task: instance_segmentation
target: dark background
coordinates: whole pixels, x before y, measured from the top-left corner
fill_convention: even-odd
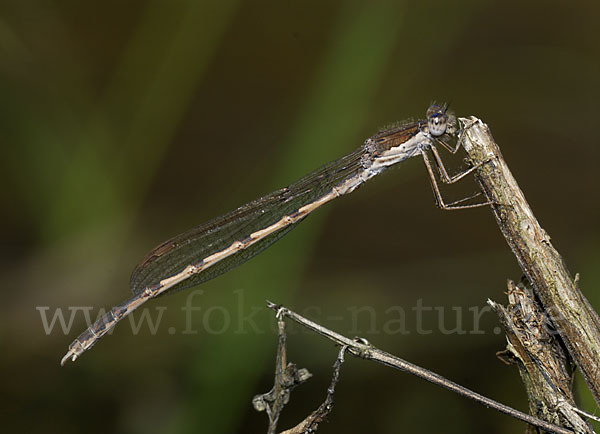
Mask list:
[[[600,307],[598,164],[600,3],[593,1],[181,1],[14,1],[0,4],[1,251],[0,357],[1,411],[5,432],[224,433],[266,431],[266,416],[251,409],[250,398],[271,388],[276,343],[273,314],[263,308],[265,298],[287,305],[344,334],[364,336],[378,346],[523,411],[528,405],[516,368],[503,365],[494,355],[506,345],[493,313],[482,314],[480,335],[467,333],[474,328],[472,309],[482,309],[488,298],[505,303],[506,278],[520,279],[521,273],[487,208],[447,213],[436,209],[422,162],[415,158],[371,181],[360,190],[325,207],[256,259],[204,286],[150,302],[147,311],[154,318],[165,307],[156,334],[144,327],[135,335],[128,320],[75,363],[60,369],[59,362],[71,341],[87,326],[80,310],[64,332],[58,324],[46,334],[41,317],[61,309],[69,322],[70,308],[92,306],[91,316],[129,297],[128,274],[147,251],[165,239],[290,182],[326,162],[350,151],[388,122],[422,117],[431,100],[450,101],[458,116],[476,115],[489,124],[509,165],[541,223],[573,273],[581,272],[581,288],[594,306]],[[344,365],[333,414],[319,432],[520,432],[524,425],[421,380],[351,357]],[[323,400],[337,349],[321,338],[290,326],[291,360],[312,371],[315,377],[293,394],[280,426],[289,429]],[[443,190],[448,198],[459,198],[476,190],[471,180]],[[456,312],[461,312],[465,333],[444,333],[437,323],[442,311],[447,329],[456,323]],[[423,313],[424,326],[433,333],[419,334],[414,306],[437,307]],[[405,335],[389,329],[400,308],[406,312]],[[593,413],[596,408],[578,378],[581,406]],[[191,293],[194,311],[189,324],[182,309]],[[447,158],[458,169],[462,157]],[[252,321],[238,321],[255,311]],[[198,334],[182,333],[189,326]]]

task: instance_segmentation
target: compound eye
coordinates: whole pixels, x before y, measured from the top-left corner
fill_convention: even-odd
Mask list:
[[[428,125],[430,134],[437,137],[442,135],[446,132],[448,121],[447,115],[442,112],[436,112],[428,116]]]

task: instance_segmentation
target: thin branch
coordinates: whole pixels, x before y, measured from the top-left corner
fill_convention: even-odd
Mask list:
[[[338,354],[338,356],[333,366],[333,373],[331,382],[327,392],[325,401],[314,411],[295,427],[280,433],[283,434],[297,434],[312,433],[317,431],[319,424],[324,421],[331,412],[333,408],[333,398],[336,386],[339,380],[339,378],[341,367],[344,361],[344,354],[347,350],[347,346],[342,346]]]
[[[351,339],[309,320],[290,310],[274,303],[267,301],[267,306],[278,313],[279,317],[287,317],[320,335],[329,339],[339,345],[348,347],[347,351],[353,355],[367,360],[371,360],[379,363],[411,374],[466,397],[508,415],[550,432],[561,434],[574,434],[571,430],[557,426],[524,413],[479,394],[455,383],[431,371],[427,370],[381,350],[371,345],[365,339]]]
[[[269,419],[269,423],[267,434],[272,434],[276,433],[277,424],[283,407],[289,402],[291,390],[308,379],[312,376],[308,370],[304,369],[298,369],[295,364],[287,362],[285,323],[278,315],[278,343],[275,372],[274,386],[270,391],[264,394],[256,395],[252,400],[254,408],[258,411],[266,411]]]
[[[488,127],[479,119],[472,117],[468,119],[458,119],[465,128],[463,146],[473,165],[483,164],[474,174],[487,198],[494,203],[492,210],[500,228],[514,254],[551,320],[581,372],[598,405],[600,404],[600,318],[580,291],[576,282],[571,276],[562,258],[550,242],[550,237],[540,226],[493,139]]]

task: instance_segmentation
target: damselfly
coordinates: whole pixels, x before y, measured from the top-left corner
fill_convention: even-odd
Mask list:
[[[70,359],[74,361],[131,312],[150,299],[196,285],[220,275],[250,259],[279,239],[312,212],[329,201],[354,191],[362,184],[391,166],[414,156],[422,156],[430,179],[437,205],[447,210],[475,207],[490,204],[486,202],[467,205],[457,205],[470,198],[447,204],[443,201],[434,173],[434,164],[437,168],[440,178],[445,183],[453,183],[475,170],[476,166],[454,176],[449,176],[435,145],[440,144],[454,154],[461,145],[460,134],[455,147],[448,146],[446,140],[456,135],[456,121],[445,105],[432,104],[428,109],[426,119],[404,123],[400,126],[382,131],[367,139],[364,144],[353,152],[314,171],[289,186],[248,203],[231,212],[162,243],[150,252],[133,271],[130,282],[133,297],[110,310],[84,332],[70,346],[60,365]]]

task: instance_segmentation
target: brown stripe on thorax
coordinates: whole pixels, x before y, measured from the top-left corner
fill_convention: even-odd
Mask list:
[[[397,147],[404,143],[413,137],[426,125],[426,121],[418,121],[397,127],[380,131],[366,141],[369,153],[375,157],[380,155],[391,148]]]

